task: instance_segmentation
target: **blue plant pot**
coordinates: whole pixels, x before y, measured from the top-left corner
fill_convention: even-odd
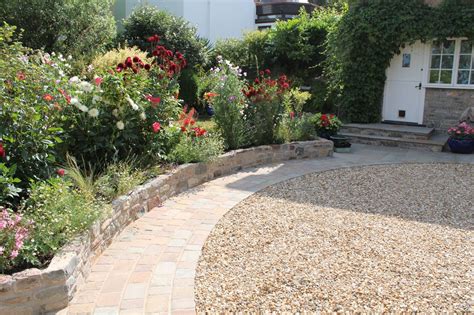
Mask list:
[[[213,108],[211,107],[213,106],[207,105],[206,105],[205,109],[207,114],[209,115],[207,116],[212,116],[210,117],[214,116],[215,113]]]
[[[462,140],[451,138],[448,139],[448,144],[451,150],[451,152],[455,153],[468,154],[474,153],[474,139],[466,139]]]

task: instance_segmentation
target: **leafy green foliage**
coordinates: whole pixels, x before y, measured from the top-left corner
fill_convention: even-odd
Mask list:
[[[20,258],[24,265],[29,266],[33,265],[41,267],[68,241],[82,232],[88,229],[91,224],[99,217],[103,210],[103,205],[97,204],[90,201],[79,191],[73,188],[71,182],[58,178],[52,178],[45,182],[39,182],[32,185],[30,192],[30,196],[25,205],[25,216],[34,221],[34,228],[31,232],[30,239],[25,245]]]
[[[223,153],[224,145],[222,140],[217,134],[209,134],[205,136],[199,137],[182,136],[177,144],[170,153],[170,160],[179,163],[205,162],[209,161]]]
[[[15,177],[20,179],[22,183],[17,183],[20,188],[26,188],[30,180],[39,180],[48,178],[54,172],[58,149],[63,131],[60,126],[64,118],[58,108],[67,104],[63,97],[52,99],[52,94],[60,95],[59,88],[66,70],[66,65],[61,60],[42,53],[33,54],[19,43],[14,42],[13,35],[15,28],[6,25],[0,28],[0,78],[0,138],[5,153],[4,164],[11,169],[16,165]]]
[[[12,201],[19,197],[20,192],[21,193],[22,189],[16,186],[22,181],[19,178],[15,177],[16,169],[16,165],[14,164],[9,167],[4,163],[0,163],[0,204],[4,205],[7,204],[11,205]]]
[[[351,6],[338,25],[328,36],[328,66],[326,75],[330,80],[331,93],[336,97],[343,117],[349,121],[366,123],[380,121],[382,98],[386,78],[385,71],[388,66],[393,55],[399,53],[400,47],[418,40],[428,41],[436,38],[457,37],[466,36],[474,39],[474,7],[470,1],[445,0],[439,7],[431,7],[418,0],[407,0],[387,1],[377,0],[375,1],[360,1]]]
[[[311,114],[306,113],[302,113],[299,115],[295,115],[291,113],[286,113],[283,117],[279,125],[278,132],[277,136],[280,142],[303,141],[311,140],[315,138],[316,134],[314,123]]]
[[[211,70],[209,76],[210,83],[208,93],[204,94],[206,101],[212,103],[215,114],[213,118],[219,131],[224,139],[227,149],[236,149],[248,144],[249,136],[247,126],[242,116],[244,109],[245,98],[241,91],[244,89],[245,84],[240,78],[239,69],[221,59],[220,58],[218,67]]]
[[[174,51],[178,51],[184,54],[190,67],[207,64],[208,60],[208,42],[198,36],[195,28],[189,25],[187,21],[180,17],[177,17],[164,11],[160,10],[153,6],[140,6],[132,12],[132,13],[124,22],[124,31],[121,38],[128,42],[129,46],[137,46],[144,50],[150,50],[150,44],[146,41],[150,36],[159,35],[163,45]]]
[[[114,0],[17,0],[13,1],[3,1],[0,7],[0,20],[25,30],[23,34],[23,41],[26,46],[36,49],[44,48],[48,52],[54,51],[77,56],[84,55],[91,55],[96,51],[105,47],[114,38],[116,31],[115,21],[111,9]]]
[[[119,162],[119,163],[110,165],[100,177],[95,181],[94,186],[97,195],[102,199],[109,201],[115,200],[113,199],[128,192],[145,181],[145,176],[143,172],[133,167],[134,162],[129,161],[125,162]]]

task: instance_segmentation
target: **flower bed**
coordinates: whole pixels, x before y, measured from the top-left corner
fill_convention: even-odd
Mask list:
[[[277,145],[267,145],[246,149],[235,150],[222,155],[212,162],[181,165],[168,174],[160,176],[138,187],[128,195],[119,197],[112,204],[113,211],[104,219],[95,223],[86,235],[78,238],[62,249],[53,259],[49,266],[44,270],[30,269],[11,275],[0,275],[0,313],[22,314],[43,313],[59,310],[67,306],[69,301],[74,295],[77,285],[83,283],[90,271],[92,263],[124,228],[143,214],[158,206],[165,200],[172,196],[220,176],[258,165],[296,159],[325,157],[333,155],[333,144],[329,140],[318,140]]]

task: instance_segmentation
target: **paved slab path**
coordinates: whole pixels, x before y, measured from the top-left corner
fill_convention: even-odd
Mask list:
[[[107,250],[97,259],[85,284],[81,286],[67,309],[63,310],[59,314],[195,314],[194,289],[195,271],[202,247],[209,233],[224,214],[241,201],[252,194],[270,185],[292,178],[315,172],[346,167],[377,164],[428,162],[474,163],[474,155],[458,155],[447,153],[435,153],[393,148],[389,148],[355,145],[351,154],[335,154],[331,158],[291,161],[244,170],[235,174],[219,178],[167,200],[162,207],[155,208],[130,225],[118,236]]]

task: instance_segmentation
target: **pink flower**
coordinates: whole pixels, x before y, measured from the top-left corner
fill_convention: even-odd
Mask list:
[[[160,131],[161,127],[160,123],[158,122],[154,122],[152,125],[153,131],[154,133],[158,133]]]
[[[95,84],[98,86],[100,86],[103,81],[103,78],[99,77],[96,77],[95,80]]]
[[[10,257],[11,259],[15,259],[18,255],[19,254],[17,250],[13,250],[11,253]]]
[[[65,170],[61,168],[62,169],[59,169],[55,172],[61,177],[63,177],[65,174]]]
[[[0,142],[0,158],[5,158],[6,156],[6,152],[3,146],[3,144],[4,143]]]
[[[0,255],[2,255],[4,251],[4,247],[2,246],[0,246]]]
[[[290,119],[293,120],[295,116],[295,113],[294,112],[290,112]]]

